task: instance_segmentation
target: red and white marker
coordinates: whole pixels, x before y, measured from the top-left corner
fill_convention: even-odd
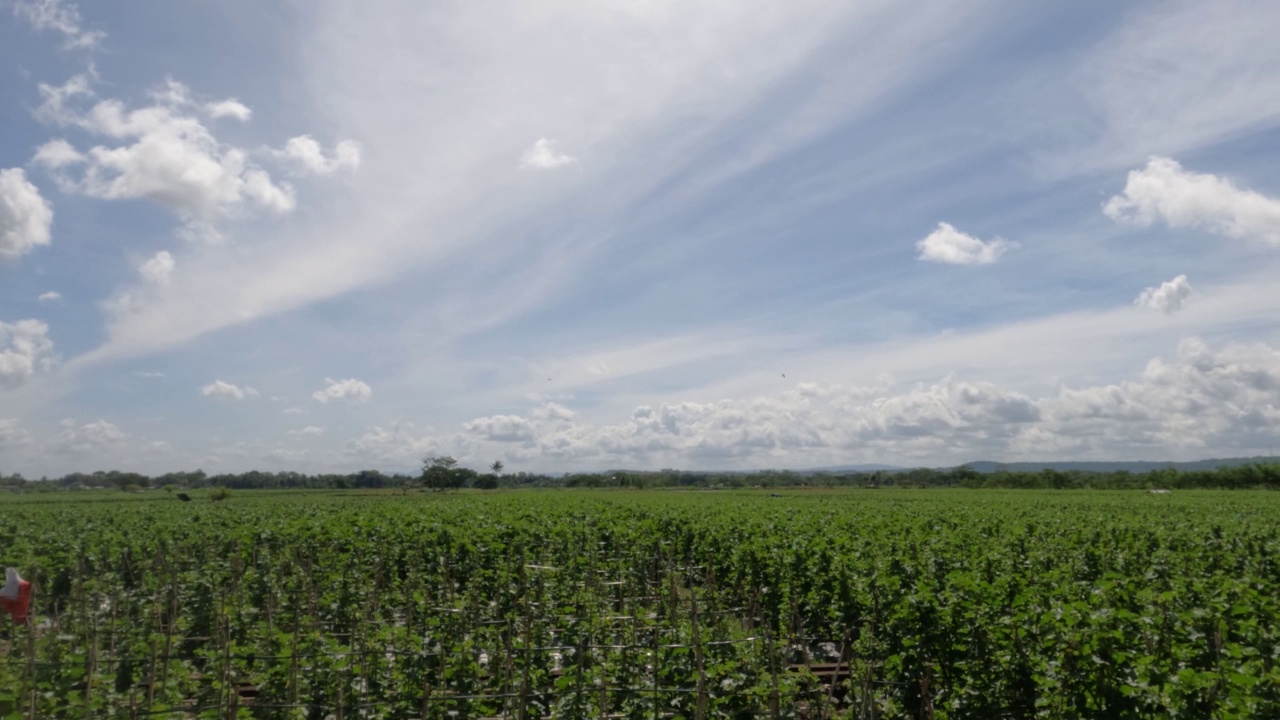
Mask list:
[[[32,591],[30,582],[22,579],[15,568],[7,568],[5,572],[5,583],[0,589],[0,608],[10,614],[15,624],[24,624],[27,619]]]

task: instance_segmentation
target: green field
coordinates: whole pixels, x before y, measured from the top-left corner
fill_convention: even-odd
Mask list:
[[[0,629],[0,717],[401,718],[746,718],[1278,718],[1280,708],[1280,494],[1263,492],[899,491],[705,492],[292,493],[240,492],[220,503],[199,492],[186,504],[163,492],[0,497],[0,565],[14,565],[36,584],[34,624]]]

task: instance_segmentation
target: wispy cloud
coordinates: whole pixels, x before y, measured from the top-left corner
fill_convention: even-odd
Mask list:
[[[61,33],[65,39],[65,47],[72,49],[94,48],[107,36],[103,31],[85,29],[78,7],[74,4],[56,0],[13,0],[14,13],[28,22],[38,31],[52,30]]]
[[[1032,102],[1035,118],[1025,118],[1025,108],[1011,107],[1011,114],[1030,120],[1026,129],[1050,141],[1033,150],[1056,173],[1071,174],[1130,165],[1154,155],[1177,155],[1272,126],[1280,107],[1280,63],[1269,28],[1280,21],[1280,6],[1237,0],[1215,3],[1178,3],[1136,8],[1116,8],[1115,21],[1100,40],[1081,42],[1077,52],[1051,55],[1054,60],[1028,72],[1014,103]],[[1051,94],[1034,91],[1047,83],[1057,90]]]
[[[753,154],[753,164],[809,141],[848,115],[863,112],[878,95],[933,68],[930,61],[955,47],[936,43],[958,15],[990,3],[976,0],[935,16],[908,13],[887,2],[855,8],[825,0],[808,0],[795,8],[752,2],[731,7],[690,6],[679,11],[649,13],[634,8],[545,6],[530,14],[461,5],[446,21],[410,3],[387,9],[406,20],[393,27],[334,2],[317,8],[317,34],[307,52],[308,71],[325,78],[334,120],[362,142],[360,181],[341,197],[342,214],[326,216],[327,208],[254,246],[253,257],[208,255],[164,301],[113,322],[108,343],[85,362],[181,343],[213,330],[295,308],[407,272],[448,274],[463,249],[504,248],[492,261],[517,266],[528,229],[547,226],[542,212],[576,190],[592,188],[591,201],[558,206],[563,213],[624,213],[661,183],[687,174],[684,165],[698,144],[760,102],[791,75],[828,62],[834,38],[861,37],[860,52],[882,56],[883,62],[859,65],[857,93],[840,106],[807,101],[797,108],[805,122],[769,134],[768,150]],[[573,155],[593,158],[580,172],[553,174],[554,186],[534,180],[511,162],[529,149],[531,127],[548,140],[573,138]],[[539,258],[534,277],[564,256],[588,257],[600,247],[590,243]],[[420,79],[443,61],[456,69],[427,92]],[[572,13],[572,32],[552,39],[543,28]],[[717,168],[705,168],[697,176],[729,181]],[[221,289],[230,284],[239,290],[229,298]],[[580,63],[574,57],[597,57],[600,62]],[[531,308],[528,298],[513,307]]]
[[[325,429],[321,427],[313,425],[309,425],[302,428],[288,431],[287,434],[294,436],[319,436],[324,434]]]

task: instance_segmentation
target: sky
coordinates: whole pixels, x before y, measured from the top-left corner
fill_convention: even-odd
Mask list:
[[[1265,0],[1212,2],[765,0],[474,1],[336,0],[73,3],[66,0],[0,0],[0,471],[35,477],[78,471],[413,471],[427,455],[448,454],[477,469],[500,459],[510,471],[805,468],[854,464],[944,466],[977,460],[1181,460],[1274,453],[1280,434],[1280,126],[1280,4]]]

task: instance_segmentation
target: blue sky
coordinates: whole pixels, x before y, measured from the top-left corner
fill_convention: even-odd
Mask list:
[[[876,2],[460,2],[112,3],[0,0],[0,470],[36,476],[79,470],[412,470],[425,454],[448,453],[477,468],[500,458],[511,470],[807,467],[851,463],[943,465],[979,459],[1182,459],[1272,452],[1280,429],[1280,192],[1280,49],[1274,41],[1280,6],[1265,2],[1170,3]]]

